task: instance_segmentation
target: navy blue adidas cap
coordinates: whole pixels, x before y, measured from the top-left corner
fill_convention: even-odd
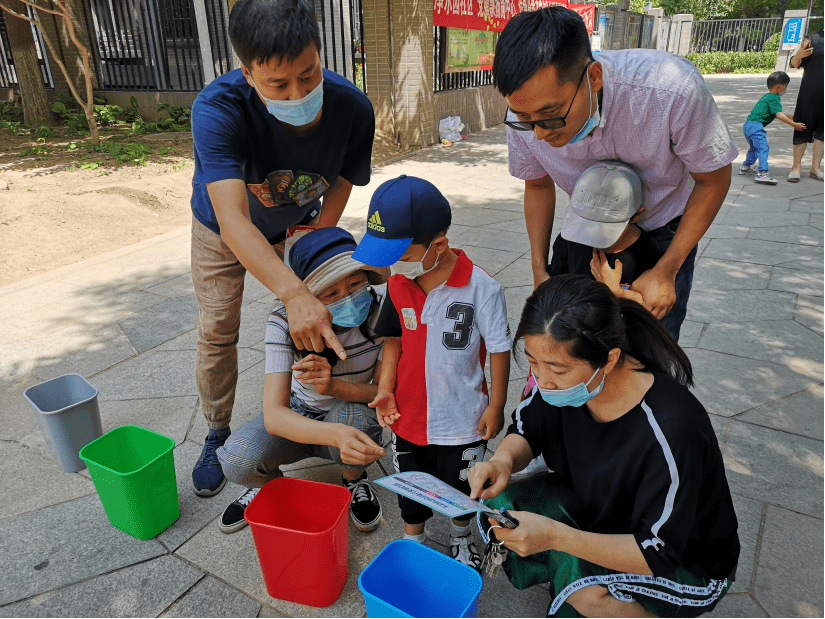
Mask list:
[[[451,209],[448,201],[433,184],[423,179],[406,175],[402,175],[380,185],[372,196],[369,209],[366,234],[361,241],[352,257],[360,262],[377,267],[387,267],[397,262],[407,249],[414,238],[446,229],[451,225]]]

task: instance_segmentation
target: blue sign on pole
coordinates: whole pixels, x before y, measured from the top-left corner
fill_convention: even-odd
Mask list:
[[[803,21],[804,18],[790,18],[787,21],[783,35],[781,50],[785,51],[793,49],[800,44],[802,39]]]

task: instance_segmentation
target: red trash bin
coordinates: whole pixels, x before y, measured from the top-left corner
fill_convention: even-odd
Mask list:
[[[275,598],[318,607],[329,606],[338,599],[347,577],[348,529],[347,513],[351,500],[351,493],[343,486],[292,478],[282,477],[266,483],[245,510],[245,519],[250,526],[268,594]]]

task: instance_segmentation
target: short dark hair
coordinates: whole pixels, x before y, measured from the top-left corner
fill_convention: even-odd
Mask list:
[[[551,6],[534,11],[522,13],[512,18],[501,33],[496,46],[492,72],[494,84],[503,96],[508,96],[517,90],[538,71],[552,64],[556,69],[559,79],[563,83],[580,80],[585,66],[593,60],[587,29],[581,16],[574,11],[560,6]]]
[[[768,76],[767,81],[767,86],[769,90],[777,85],[786,85],[790,82],[790,78],[788,74],[782,71],[775,71]]]
[[[236,54],[245,66],[250,67],[253,61],[263,64],[274,58],[294,61],[311,43],[320,51],[321,47],[321,36],[314,10],[306,0],[238,0],[231,12],[229,20],[229,36]]]
[[[449,225],[448,227],[440,231],[422,235],[416,237],[411,241],[411,245],[415,244],[424,246],[425,248],[429,246],[434,240],[441,237],[445,237],[449,229]]]

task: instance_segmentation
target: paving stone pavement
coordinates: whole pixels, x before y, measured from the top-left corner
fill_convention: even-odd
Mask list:
[[[349,578],[338,602],[322,610],[268,597],[249,529],[228,536],[219,532],[216,518],[241,489],[231,485],[215,498],[200,499],[191,492],[190,472],[207,430],[199,409],[193,371],[197,318],[189,265],[189,230],[185,228],[0,289],[0,317],[6,326],[0,344],[0,454],[6,464],[0,490],[6,498],[0,510],[0,616],[365,616],[365,607],[357,585],[358,574],[387,543],[401,536],[401,523],[394,496],[379,488],[386,522],[368,535],[349,527]],[[780,180],[776,187],[761,186],[735,172],[747,148],[740,129],[748,110],[764,91],[764,76],[712,76],[707,81],[740,149],[726,202],[699,247],[693,291],[681,340],[695,368],[697,396],[709,412],[722,449],[739,522],[742,548],[736,583],[714,612],[714,617],[823,616],[823,185],[804,176],[796,185],[785,181],[791,163],[790,130],[778,121],[768,127],[772,174]],[[46,455],[45,443],[22,391],[45,380],[76,371],[98,388],[104,431],[131,422],[172,437],[182,518],[155,539],[142,542],[110,527],[87,471],[67,475]],[[370,196],[377,184],[403,173],[429,178],[446,194],[455,210],[450,240],[503,284],[513,327],[531,287],[529,248],[521,205],[522,183],[508,176],[505,134],[501,126],[475,134],[452,149],[430,148],[375,170],[370,186],[355,189],[341,224],[361,237]],[[262,396],[264,323],[276,297],[253,278],[246,278],[239,358],[240,372],[233,428],[259,414]],[[550,598],[542,586],[521,593],[502,578],[485,582],[478,616],[543,616]],[[338,483],[337,468],[314,458],[287,468],[288,476]],[[437,518],[428,525],[429,545],[446,553],[447,519]],[[527,369],[512,364],[507,407],[516,405]],[[568,197],[560,191],[554,229],[559,231]],[[373,479],[392,467],[386,460],[369,468]],[[786,103],[794,103],[799,80],[794,77]]]

